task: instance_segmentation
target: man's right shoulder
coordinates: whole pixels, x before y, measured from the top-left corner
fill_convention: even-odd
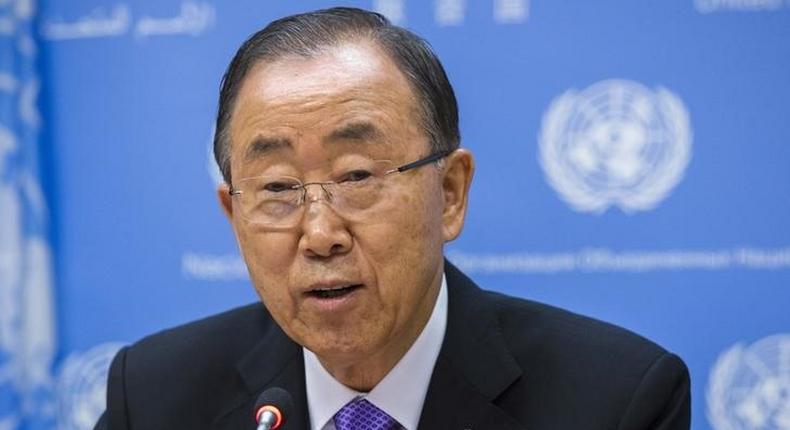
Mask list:
[[[260,339],[266,331],[270,329],[274,323],[270,315],[263,305],[258,302],[239,307],[151,334],[141,339],[130,346],[130,352],[135,351],[151,353],[161,353],[166,355],[198,349],[204,351],[221,344],[225,350],[234,350],[240,347],[246,347]]]
[[[263,339],[270,330],[279,329],[261,303],[255,303],[162,331],[146,337],[120,351],[111,366],[108,383],[108,410],[111,422],[126,416],[134,416],[136,422],[142,423],[140,428],[165,428],[172,423],[178,429],[187,411],[193,411],[190,418],[198,422],[210,422],[220,411],[222,399],[231,398],[243,390],[244,384],[237,370],[237,363]],[[110,428],[126,428],[116,424]]]

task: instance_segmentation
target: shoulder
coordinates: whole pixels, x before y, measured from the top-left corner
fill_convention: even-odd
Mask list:
[[[654,419],[681,423],[676,428],[687,428],[689,377],[688,370],[681,359],[654,342],[621,327],[541,303],[506,296],[498,293],[482,291],[482,300],[490,306],[498,322],[497,326],[511,355],[522,370],[523,376],[511,389],[506,397],[520,404],[526,395],[541,398],[541,405],[563,405],[569,410],[563,419],[575,425],[586,420],[599,419],[605,427],[630,428],[647,428]]]
[[[602,355],[609,361],[619,355],[624,355],[633,359],[651,360],[667,353],[665,349],[654,342],[629,330],[603,321],[549,305],[529,300],[512,297],[489,291],[482,291],[482,295],[496,317],[498,326],[509,345],[518,353],[521,347],[540,346],[545,350],[555,355],[562,355],[564,352],[575,355],[575,360],[581,362],[594,360]],[[583,352],[587,354],[578,355]]]
[[[651,360],[667,352],[655,343],[624,328],[549,305],[496,292],[481,289],[469,278],[449,263],[446,272],[450,291],[451,319],[459,328],[471,313],[479,323],[499,332],[513,355],[517,357],[550,356],[556,359],[562,358],[588,364],[600,360],[608,361],[620,354],[635,360]]]
[[[449,264],[446,272],[450,291],[446,356],[480,387],[486,388],[498,369],[506,369],[513,377],[505,390],[496,396],[495,403],[528,428],[642,429],[649,428],[688,429],[690,399],[688,370],[680,358],[652,341],[621,327],[545,304],[480,289],[469,278]],[[496,366],[481,365],[481,356]]]
[[[108,409],[110,420],[117,420],[124,416],[133,416],[140,422],[160,423],[191,410],[195,420],[204,420],[216,413],[221,399],[235,395],[243,385],[236,368],[238,361],[257,344],[275,324],[261,303],[256,303],[153,334],[121,350],[112,362],[108,382]]]
[[[158,359],[167,358],[162,356],[180,355],[179,359],[183,360],[185,353],[195,350],[201,351],[205,354],[217,349],[219,354],[247,347],[251,341],[259,339],[273,323],[269,314],[261,303],[253,303],[155,333],[144,338],[130,346],[129,353],[153,355]]]

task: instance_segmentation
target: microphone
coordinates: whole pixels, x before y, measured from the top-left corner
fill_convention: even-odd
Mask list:
[[[280,428],[286,419],[290,415],[292,408],[292,399],[290,394],[282,388],[276,387],[272,387],[262,392],[257,399],[254,409],[255,420],[258,425],[256,430],[274,430]]]

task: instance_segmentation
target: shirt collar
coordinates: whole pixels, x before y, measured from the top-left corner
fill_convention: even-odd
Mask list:
[[[446,280],[443,273],[439,295],[431,315],[422,332],[402,358],[370,393],[360,393],[345,386],[333,378],[323,367],[314,353],[303,348],[304,355],[307,400],[312,430],[321,430],[344,405],[358,397],[363,397],[385,412],[400,423],[405,430],[416,430],[435,363],[445,334],[447,318],[447,291]]]

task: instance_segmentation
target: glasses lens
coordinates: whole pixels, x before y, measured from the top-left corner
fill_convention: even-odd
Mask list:
[[[298,216],[300,202],[303,193],[300,182],[296,178],[273,176],[261,176],[240,181],[238,188],[240,192],[238,196],[244,218],[253,223],[276,226],[290,222]]]
[[[384,179],[393,164],[389,161],[371,161],[351,169],[344,171],[337,175],[333,185],[332,194],[332,205],[339,213],[345,217],[357,219],[369,216],[371,211],[375,210],[386,196],[385,190],[387,183]]]
[[[347,166],[338,167],[331,176],[331,181],[302,184],[297,178],[278,176],[264,176],[245,179],[239,182],[237,195],[244,218],[252,223],[277,228],[291,228],[299,222],[305,203],[322,200],[329,204],[340,215],[351,220],[359,220],[374,216],[373,212],[379,207],[387,194],[385,177],[392,169],[392,161],[357,160]]]

